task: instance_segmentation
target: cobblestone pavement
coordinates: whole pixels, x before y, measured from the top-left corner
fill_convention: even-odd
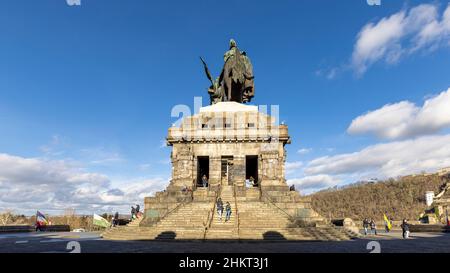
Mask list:
[[[63,232],[61,233],[33,233],[11,234],[0,234],[0,253],[50,253],[69,252],[73,249],[68,247],[68,243],[72,241],[78,242],[82,253],[119,253],[132,252],[155,253],[273,253],[368,253],[373,249],[368,247],[368,243],[372,241],[379,241],[381,253],[421,253],[444,252],[450,253],[450,234],[438,233],[420,233],[412,234],[411,238],[404,240],[399,232],[393,232],[388,234],[382,233],[377,236],[368,236],[357,240],[338,242],[294,242],[288,241],[280,242],[258,241],[251,242],[225,241],[218,242],[186,241],[109,241],[101,239],[98,233],[81,233]]]

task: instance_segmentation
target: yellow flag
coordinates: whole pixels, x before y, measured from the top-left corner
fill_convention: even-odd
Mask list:
[[[387,217],[385,213],[384,215],[384,219],[387,224],[388,229],[391,230],[392,228],[392,224]]]

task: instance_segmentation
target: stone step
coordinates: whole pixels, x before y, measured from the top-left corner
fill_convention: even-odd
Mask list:
[[[132,225],[124,227],[118,227],[107,230],[103,233],[104,238],[108,239],[127,240],[179,240],[187,239],[202,240],[205,238],[211,240],[237,239],[250,240],[318,240],[322,241],[333,240],[346,240],[351,237],[342,230],[326,226],[318,228],[289,228],[291,223],[287,216],[283,214],[280,210],[268,204],[258,201],[249,201],[251,202],[240,201],[236,203],[232,187],[222,187],[221,198],[224,203],[228,202],[231,204],[232,210],[230,221],[225,222],[225,212],[222,216],[222,222],[218,218],[217,211],[214,211],[213,218],[208,218],[214,206],[214,201],[206,202],[199,202],[195,201],[180,207],[168,215],[152,227],[140,227],[137,225]],[[205,225],[212,225],[206,230]],[[239,223],[239,231],[236,225]]]
[[[236,229],[222,230],[208,230],[205,239],[232,239],[265,240],[271,240],[275,241],[280,240],[317,240],[324,241],[345,239],[344,237],[340,238],[337,238],[327,232],[340,232],[333,229],[307,228],[296,228],[264,230],[265,229],[243,229],[239,230],[239,234],[237,234]],[[119,234],[114,236],[110,236],[105,239],[130,240],[150,240],[154,239],[159,240],[188,239],[203,239],[204,235],[202,231],[191,231],[189,232],[181,232],[173,233],[155,232],[143,234]]]

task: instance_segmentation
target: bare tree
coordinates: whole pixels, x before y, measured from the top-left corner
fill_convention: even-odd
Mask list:
[[[0,225],[4,226],[9,224],[13,223],[13,220],[14,216],[12,212],[13,211],[4,211],[6,212],[0,213]]]

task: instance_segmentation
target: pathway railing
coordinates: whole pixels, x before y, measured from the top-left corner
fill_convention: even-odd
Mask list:
[[[180,208],[185,205],[192,203],[193,199],[191,194],[191,198],[186,201],[186,200],[183,201],[176,205],[177,206],[170,210],[169,210],[161,217],[160,218],[157,223],[164,219],[165,218],[169,215],[175,212]]]
[[[235,202],[236,219],[236,224],[238,237],[241,237],[239,236],[240,232],[240,224],[239,213],[237,203],[236,186],[235,184],[233,187],[234,200]]]
[[[274,207],[283,213],[288,217],[291,222],[295,221],[295,217],[294,217],[283,209],[281,208],[273,201],[271,196],[261,190],[261,188],[260,187],[261,201],[262,201]]]
[[[204,234],[203,239],[206,239],[207,230],[211,227],[214,217],[214,214],[216,206],[217,201],[220,196],[221,190],[221,186],[219,183],[219,187],[214,200],[212,209],[208,212],[208,216],[206,220],[206,223],[204,223]]]

